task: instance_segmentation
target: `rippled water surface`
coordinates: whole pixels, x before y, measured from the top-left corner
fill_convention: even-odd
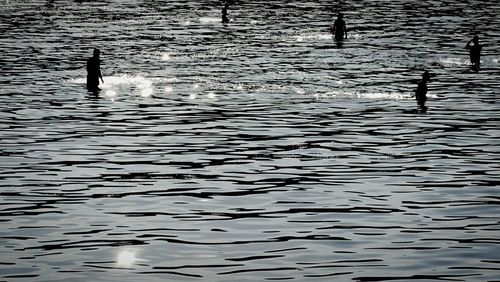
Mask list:
[[[10,0],[2,2],[0,17],[0,186],[0,281],[232,281],[500,281],[500,143],[499,69],[500,23],[498,1],[299,1],[239,1],[229,9],[230,25],[220,24],[220,1],[122,1]],[[95,46],[102,50],[104,84],[98,96],[85,91],[85,62]],[[428,114],[417,114],[413,93],[424,68],[430,71]],[[482,69],[477,73],[470,71],[465,43],[477,32],[483,44]],[[349,31],[347,41],[337,46],[327,31],[338,11],[343,10]]]

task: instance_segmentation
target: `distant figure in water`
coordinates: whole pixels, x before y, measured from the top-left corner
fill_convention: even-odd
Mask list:
[[[227,12],[229,5],[228,1],[227,3],[226,1],[222,10],[222,23],[227,24],[225,23],[229,23],[230,20],[229,19],[227,16]]]
[[[483,45],[479,44],[479,38],[477,35],[467,43],[465,48],[469,50],[470,54],[470,60],[472,67],[476,70],[478,70],[480,66],[480,55],[482,48],[482,46]],[[473,44],[475,45],[470,46],[471,42],[475,43]]]
[[[426,71],[425,71],[422,76],[422,80],[419,82],[415,93],[415,97],[417,101],[418,106],[420,107],[421,113],[425,113],[427,111],[427,107],[425,105],[427,98],[426,94],[428,89],[427,86],[427,82],[430,81],[430,74]]]
[[[100,67],[101,62],[100,57],[100,50],[98,49],[94,49],[93,52],[93,56],[87,60],[87,88],[89,91],[96,92],[100,90],[99,85],[99,79],[101,79],[102,83],[104,83],[101,72]]]
[[[333,34],[336,41],[341,41],[345,38],[343,37],[347,38],[347,31],[345,22],[343,19],[343,14],[341,13],[339,13],[337,18],[334,23],[331,29],[332,34]]]

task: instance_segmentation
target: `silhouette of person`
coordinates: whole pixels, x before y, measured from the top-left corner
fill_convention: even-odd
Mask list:
[[[415,93],[415,97],[417,101],[418,106],[419,106],[422,113],[424,113],[427,111],[427,107],[425,105],[427,98],[426,94],[428,89],[427,86],[427,82],[430,81],[430,75],[428,71],[425,71],[422,76],[422,80],[419,82]]]
[[[343,37],[347,38],[347,30],[345,22],[343,19],[343,14],[341,13],[339,13],[337,18],[334,23],[331,29],[332,34],[333,34],[336,41],[341,41],[345,38]]]
[[[104,83],[101,72],[100,66],[101,62],[100,57],[100,50],[98,49],[94,49],[93,52],[93,56],[88,59],[87,62],[87,88],[89,91],[96,92],[100,90],[99,85],[99,78],[101,79],[102,83]]]
[[[228,1],[227,3],[226,1],[222,10],[222,23],[227,24],[225,23],[229,23],[230,20],[229,19],[227,16],[227,12],[229,5]]]
[[[479,69],[480,65],[480,54],[482,49],[482,45],[480,44],[479,43],[479,37],[476,35],[474,38],[467,43],[465,48],[469,50],[470,54],[470,61],[473,68],[478,69]],[[471,42],[475,43],[473,44],[475,45],[470,46]]]

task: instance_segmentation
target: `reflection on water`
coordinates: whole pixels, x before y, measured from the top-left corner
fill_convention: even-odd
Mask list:
[[[234,21],[227,25],[220,24],[220,3],[185,1],[28,1],[22,2],[6,1],[0,14],[0,98],[0,147],[1,243],[0,280],[13,281],[388,281],[499,281],[499,164],[500,110],[498,100],[500,51],[498,1],[240,1],[229,10]],[[102,49],[104,82],[98,96],[87,92],[85,85],[85,60],[94,47]],[[485,43],[481,72],[469,72],[465,42],[477,32]],[[434,75],[429,85],[427,115],[416,114],[415,87],[425,68]],[[328,30],[338,11],[343,11],[350,32],[341,47],[335,45]]]
[[[128,268],[130,267],[137,261],[136,256],[136,252],[126,249],[124,250],[120,251],[117,257],[116,263],[118,267],[124,267]]]
[[[101,84],[100,87],[104,92],[105,97],[114,97],[118,95],[118,93],[136,93],[142,97],[150,97],[153,93],[153,81],[142,76],[119,75],[121,76],[104,76],[105,83]],[[85,83],[85,79],[75,79],[71,82],[78,83]]]

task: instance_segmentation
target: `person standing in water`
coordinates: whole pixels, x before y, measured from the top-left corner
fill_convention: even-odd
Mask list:
[[[479,38],[477,35],[467,43],[465,48],[469,50],[470,54],[470,61],[473,68],[478,69],[479,69],[480,65],[480,54],[482,49],[482,45],[480,44],[479,43]],[[470,46],[473,41],[474,45]]]
[[[347,30],[345,22],[343,19],[343,14],[341,13],[339,13],[337,18],[334,23],[331,29],[332,34],[333,34],[336,41],[341,41],[345,38],[347,38]]]
[[[229,5],[228,1],[227,3],[226,1],[222,10],[222,23],[227,24],[225,23],[229,23],[230,20],[229,19],[227,16],[227,12]]]
[[[422,80],[419,82],[415,93],[415,97],[417,101],[418,106],[420,107],[421,113],[425,113],[427,111],[427,107],[425,105],[427,98],[426,94],[428,89],[427,86],[427,82],[430,81],[430,74],[426,71],[425,71],[422,76]]]
[[[87,88],[89,91],[96,92],[100,90],[99,85],[99,79],[104,83],[101,72],[100,66],[101,62],[100,57],[100,50],[96,48],[96,49],[93,50],[93,56],[87,60]]]

